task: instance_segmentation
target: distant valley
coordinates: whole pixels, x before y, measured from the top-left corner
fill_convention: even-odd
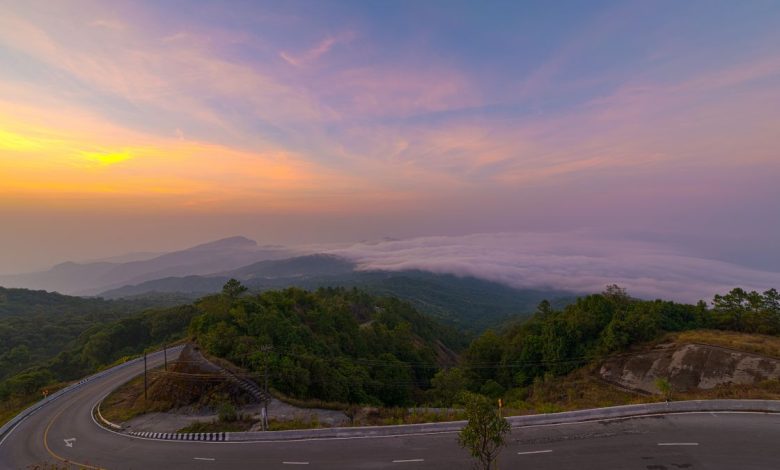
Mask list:
[[[171,276],[204,275],[234,269],[260,261],[284,258],[294,256],[294,252],[286,248],[277,246],[259,246],[255,241],[242,237],[231,237],[164,254],[147,259],[126,262],[109,261],[82,263],[68,262],[57,265],[47,271],[21,274],[0,276],[0,286],[45,290],[70,295],[93,296],[107,290]]]
[[[197,298],[220,291],[227,280],[235,278],[254,291],[294,287],[312,290],[322,287],[357,287],[377,295],[389,295],[411,302],[416,308],[453,326],[475,333],[501,324],[514,315],[529,315],[541,300],[548,299],[555,307],[562,307],[576,298],[577,293],[550,289],[521,289],[470,276],[460,276],[410,269],[397,271],[363,270],[354,262],[343,257],[320,253],[306,253],[279,246],[261,246],[245,237],[232,237],[145,259],[127,262],[64,263],[44,272],[0,277],[0,285],[60,292],[68,295],[95,296],[111,299]]]

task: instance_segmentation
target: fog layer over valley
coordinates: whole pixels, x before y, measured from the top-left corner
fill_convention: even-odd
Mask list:
[[[459,236],[430,236],[399,240],[387,239],[340,246],[316,246],[296,247],[262,246],[244,237],[232,237],[139,261],[119,262],[63,263],[46,272],[5,276],[0,276],[0,285],[48,290],[77,295],[106,295],[116,297],[154,292],[176,292],[205,293],[217,291],[228,277],[247,280],[257,288],[303,285],[285,280],[308,278],[307,288],[314,288],[326,278],[337,279],[348,284],[344,277],[363,272],[398,272],[421,271],[477,278],[519,289],[551,290],[577,293],[598,291],[608,284],[616,283],[626,287],[635,296],[646,298],[667,298],[687,302],[710,298],[714,293],[726,291],[736,285],[761,291],[780,284],[780,273],[754,269],[719,260],[693,256],[678,248],[645,241],[610,240],[589,232],[542,232],[488,233]]]
[[[332,252],[356,261],[362,270],[403,270],[414,269],[471,276],[502,283],[518,288],[551,288],[575,292],[598,292],[607,284],[617,283],[627,288],[633,295],[646,298],[668,298],[679,301],[693,301],[710,298],[714,293],[726,291],[736,285],[763,291],[780,284],[780,273],[757,270],[718,260],[691,256],[678,249],[658,243],[607,239],[584,231],[549,233],[490,233],[461,236],[436,236],[358,244]]]

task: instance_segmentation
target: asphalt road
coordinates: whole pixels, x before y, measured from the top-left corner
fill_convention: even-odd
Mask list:
[[[139,373],[143,365],[135,365],[94,381],[46,406],[24,421],[0,445],[0,468],[24,469],[65,459],[78,464],[77,468],[136,469],[289,469],[293,467],[345,469],[354,468],[391,468],[395,469],[444,468],[450,470],[471,468],[471,458],[458,445],[455,433],[370,438],[242,443],[159,441],[141,439],[118,434],[99,427],[91,417],[91,409],[106,393]],[[643,469],[652,470],[703,469],[780,469],[780,415],[755,413],[695,413],[549,426],[515,428],[500,458],[500,469]],[[150,356],[150,367],[160,364],[161,356]]]

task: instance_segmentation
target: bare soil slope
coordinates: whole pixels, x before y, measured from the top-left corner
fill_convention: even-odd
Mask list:
[[[667,378],[675,391],[709,390],[721,385],[733,384],[752,385],[768,380],[776,380],[780,378],[780,358],[739,350],[717,345],[688,342],[683,338],[672,338],[671,342],[667,341],[656,345],[647,351],[617,356],[607,359],[601,366],[598,373],[603,380],[628,389],[649,393],[659,393],[655,383],[658,378]]]

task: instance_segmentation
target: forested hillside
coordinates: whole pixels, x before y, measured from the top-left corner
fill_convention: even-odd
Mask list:
[[[489,331],[474,340],[464,355],[462,368],[450,370],[439,377],[441,384],[460,376],[467,388],[498,396],[510,388],[525,387],[542,377],[563,375],[583,365],[636,344],[656,339],[665,333],[705,328],[772,335],[780,334],[780,296],[775,289],[760,293],[734,289],[729,294],[715,296],[710,308],[703,302],[692,305],[659,300],[649,301],[633,299],[617,286],[612,286],[603,293],[586,296],[560,310],[554,310],[547,301],[541,303],[536,314],[530,319],[501,334]]]
[[[176,304],[180,300],[174,297],[165,298],[161,297],[132,300],[118,300],[112,301],[68,296],[42,291],[34,291],[23,289],[8,289],[0,287],[0,380],[59,354],[74,340],[101,325],[108,324],[150,308]]]
[[[87,328],[68,341],[62,338],[65,345],[50,358],[38,361],[17,373],[6,372],[0,382],[0,401],[16,398],[22,398],[35,395],[40,388],[52,383],[77,379],[126,356],[136,355],[143,352],[147,347],[160,345],[183,337],[190,322],[199,312],[193,305],[158,309],[150,309],[140,314],[132,315],[110,323],[103,321]],[[5,355],[10,355],[21,347],[17,345]],[[18,368],[12,366],[11,371]]]
[[[208,354],[228,360],[260,377],[268,370],[272,388],[294,398],[393,406],[416,404],[453,405],[462,391],[469,390],[495,397],[521,391],[551,377],[560,376],[638,344],[654,340],[667,333],[705,328],[772,335],[780,335],[780,296],[775,289],[760,293],[735,289],[724,296],[715,296],[710,307],[702,301],[695,305],[634,299],[616,285],[602,293],[585,296],[561,308],[542,300],[532,318],[509,326],[499,333],[488,331],[467,345],[467,336],[418,312],[412,304],[393,297],[380,297],[358,289],[322,288],[312,292],[295,288],[251,294],[238,281],[230,280],[219,294],[207,296],[192,304],[129,313],[142,304],[77,298],[13,289],[0,289],[0,402],[0,415],[36,398],[44,386],[78,378],[125,357],[189,336]]]
[[[380,298],[355,289],[329,288],[311,292],[293,288],[252,296],[217,295],[202,299],[197,306],[205,313],[192,321],[191,332],[198,343],[210,354],[226,358],[255,372],[263,371],[267,362],[273,387],[286,394],[299,398],[315,398],[331,401],[393,405],[409,404],[422,399],[422,392],[439,366],[454,364],[457,358],[453,350],[459,350],[464,344],[461,336],[420,314],[409,304],[393,298]]]
[[[421,312],[459,329],[474,334],[499,325],[511,316],[530,315],[541,300],[548,299],[558,308],[576,300],[576,294],[557,290],[519,289],[502,284],[472,277],[412,270],[400,271],[358,271],[353,264],[340,258],[326,255],[312,255],[302,257],[258,263],[216,276],[168,277],[108,291],[101,294],[108,298],[129,298],[158,293],[173,295],[189,295],[192,299],[217,293],[230,278],[238,279],[253,292],[258,292],[296,287],[312,291],[324,287],[356,287],[375,295],[396,297],[409,302]]]

